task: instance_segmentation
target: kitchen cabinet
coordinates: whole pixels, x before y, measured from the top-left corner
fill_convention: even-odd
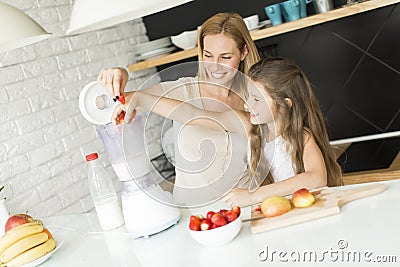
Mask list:
[[[354,5],[338,8],[328,12],[309,16],[295,21],[283,23],[283,24],[250,32],[254,41],[301,29],[326,22],[335,20],[386,6],[398,3],[400,0],[369,0]],[[197,55],[197,48],[192,48],[194,49],[180,51],[164,56],[147,60],[129,65],[128,70],[132,72],[141,70],[166,64],[189,58],[193,57]]]

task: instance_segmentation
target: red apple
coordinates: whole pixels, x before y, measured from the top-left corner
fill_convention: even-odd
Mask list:
[[[315,202],[315,198],[314,195],[305,188],[303,188],[294,192],[292,196],[291,201],[294,207],[306,207],[310,206]]]
[[[34,220],[30,215],[26,214],[17,214],[10,216],[7,220],[5,226],[5,232],[6,232],[22,224],[33,222],[34,222]]]
[[[281,196],[273,196],[264,200],[261,205],[261,211],[265,217],[272,217],[280,215],[285,213],[291,210],[291,205],[290,200],[286,198]]]

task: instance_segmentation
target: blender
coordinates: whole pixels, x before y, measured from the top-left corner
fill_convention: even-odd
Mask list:
[[[89,121],[98,125],[97,130],[113,168],[121,183],[122,193],[121,197],[122,201],[122,208],[125,222],[125,226],[133,238],[144,237],[157,233],[177,223],[180,217],[179,209],[171,205],[172,201],[172,194],[162,189],[156,182],[153,172],[152,166],[146,152],[144,136],[144,117],[138,114],[130,124],[123,124],[116,126],[110,122],[112,113],[118,103],[113,102],[111,97],[98,82],[91,82],[82,89],[79,99],[79,105],[82,115]]]

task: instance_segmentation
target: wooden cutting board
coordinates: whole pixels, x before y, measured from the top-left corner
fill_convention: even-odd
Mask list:
[[[324,188],[312,192],[316,199],[315,203],[311,206],[303,208],[294,208],[290,211],[280,216],[265,218],[260,211],[254,209],[260,205],[252,207],[251,216],[251,233],[258,233],[308,221],[328,216],[339,213],[342,205],[351,201],[380,193],[386,189],[386,186],[382,184],[374,184],[372,185],[364,186],[346,190],[342,190],[330,188]]]

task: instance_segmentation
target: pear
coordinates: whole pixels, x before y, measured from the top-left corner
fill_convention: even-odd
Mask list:
[[[261,211],[265,217],[272,217],[281,215],[291,210],[292,208],[290,201],[290,200],[284,197],[280,196],[273,196],[264,200],[261,205]]]

